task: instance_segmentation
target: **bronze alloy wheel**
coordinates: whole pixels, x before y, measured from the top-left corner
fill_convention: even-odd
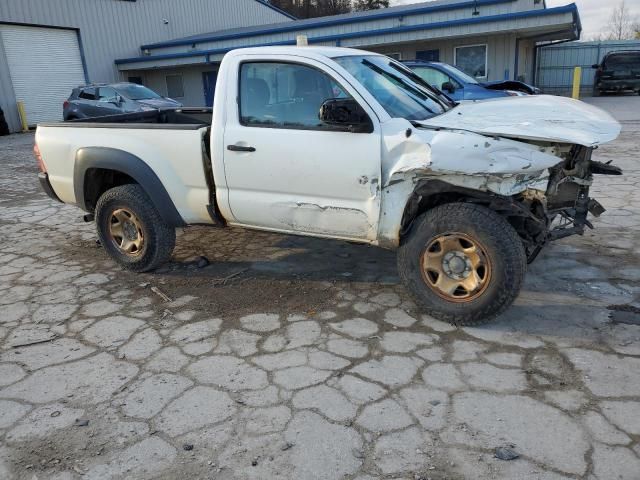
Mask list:
[[[141,254],[143,250],[145,241],[142,226],[139,220],[131,211],[121,208],[114,211],[111,215],[109,227],[109,236],[114,245],[123,253],[129,256],[137,256]]]
[[[491,264],[483,246],[476,240],[465,234],[455,232],[440,235],[430,242],[421,257],[422,273],[423,280],[436,294],[448,301],[460,303],[472,301],[483,293],[488,285],[491,277]]]

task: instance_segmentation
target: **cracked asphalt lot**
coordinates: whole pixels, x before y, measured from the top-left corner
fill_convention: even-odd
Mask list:
[[[455,328],[422,315],[398,281],[394,253],[346,243],[235,230],[189,228],[181,232],[172,262],[152,274],[132,274],[116,268],[97,244],[93,226],[82,222],[80,209],[51,202],[38,188],[32,150],[33,134],[0,137],[0,478],[5,479],[298,479],[640,479],[640,168],[637,159],[640,136],[640,96],[594,99],[624,121],[621,138],[595,151],[595,158],[623,166],[625,177],[598,177],[593,193],[608,210],[591,233],[552,244],[530,268],[524,290],[514,306],[496,322],[481,328]],[[493,456],[500,446],[520,456],[508,462]],[[198,256],[206,256],[211,264],[198,269]]]

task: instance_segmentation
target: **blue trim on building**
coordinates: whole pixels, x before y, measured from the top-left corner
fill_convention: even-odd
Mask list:
[[[294,22],[275,27],[267,25],[263,28],[245,32],[221,33],[193,38],[186,38],[140,46],[142,50],[148,50],[176,46],[196,44],[222,40],[226,40],[259,36],[267,34],[282,33],[340,25],[366,22],[390,18],[396,18],[414,15],[471,8],[476,4],[474,0],[467,0],[458,3],[442,5],[426,6],[422,4],[413,8],[380,10],[365,15],[359,14],[341,15],[330,17],[324,17],[310,21],[305,21],[301,24]],[[477,0],[477,6],[512,3],[517,0]]]
[[[297,17],[296,17],[281,9],[276,7],[265,0],[254,0],[261,4],[285,16],[293,20],[298,20]]]
[[[541,10],[534,10],[505,14],[499,14],[482,17],[476,17],[431,23],[356,32],[352,32],[318,37],[308,38],[309,44],[335,41],[379,35],[403,33],[424,30],[430,30],[455,26],[479,24],[480,23],[505,21],[517,19],[548,16],[565,13],[572,13],[574,22],[579,21],[577,6],[573,3],[569,5]],[[196,57],[226,53],[234,49],[263,46],[272,46],[295,45],[295,39],[270,43],[229,47],[214,49],[148,56],[120,59],[115,60],[116,65],[166,59]]]

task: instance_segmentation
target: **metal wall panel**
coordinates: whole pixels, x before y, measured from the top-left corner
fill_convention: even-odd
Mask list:
[[[115,58],[131,57],[140,55],[140,45],[224,29],[289,21],[288,17],[254,0],[138,0],[134,2],[118,0],[0,0],[0,23],[14,23],[79,29],[81,46],[90,82],[108,82],[118,80],[120,75],[114,63]],[[14,132],[18,119],[15,103],[6,63],[2,61],[0,65],[0,103]],[[0,60],[4,58],[0,47]],[[29,41],[23,47],[28,50]]]
[[[594,71],[590,66],[600,62],[607,52],[622,50],[640,50],[640,40],[630,40],[626,41],[574,42],[552,45],[539,48],[536,73],[536,84],[546,92],[559,95],[570,95],[572,89],[573,71],[576,66],[582,67],[581,84],[581,95],[591,95],[593,87]]]
[[[407,15],[402,17],[388,18],[352,24],[347,23],[333,26],[306,28],[304,22],[300,22],[300,28],[293,32],[253,34],[237,38],[199,42],[196,46],[198,50],[203,50],[223,48],[236,48],[295,39],[297,35],[303,34],[313,38],[360,32],[374,31],[417,25],[432,24],[445,21],[469,19],[472,9],[467,7],[457,10],[441,11],[416,15]],[[425,38],[440,38],[479,32],[509,30],[524,26],[534,25],[531,19],[527,19],[523,22],[503,22],[499,24],[484,23],[469,27],[445,27],[434,30],[429,30],[406,33],[397,33],[385,35],[369,35],[344,41],[344,45],[372,45],[390,42],[417,40]],[[520,0],[516,2],[482,6],[480,10],[482,16],[513,13],[518,11],[533,10],[535,5],[533,0]],[[167,47],[155,48],[151,51],[152,55],[179,53],[191,50],[191,46],[180,45]],[[573,20],[569,13],[566,17],[569,23]]]
[[[166,76],[178,74],[182,75],[185,97],[178,100],[186,106],[205,106],[205,101],[203,77],[203,72],[212,71],[217,70],[217,66],[211,65],[198,66],[142,71],[137,73],[144,78],[145,85],[163,95],[167,95]]]

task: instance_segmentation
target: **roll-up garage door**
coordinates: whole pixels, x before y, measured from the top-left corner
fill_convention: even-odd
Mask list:
[[[0,25],[0,29],[16,100],[24,102],[27,120],[30,125],[45,122],[62,120],[63,103],[69,96],[73,88],[85,83],[84,71],[76,31],[63,29],[9,25]]]

